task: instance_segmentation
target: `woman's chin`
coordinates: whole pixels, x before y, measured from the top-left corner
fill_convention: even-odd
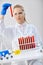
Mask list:
[[[19,20],[16,22],[20,24],[24,23],[24,21]]]

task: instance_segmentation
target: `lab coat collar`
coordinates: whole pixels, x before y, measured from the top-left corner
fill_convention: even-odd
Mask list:
[[[24,23],[20,24],[16,22],[15,25],[16,29],[18,27],[23,27],[27,24],[26,20]]]

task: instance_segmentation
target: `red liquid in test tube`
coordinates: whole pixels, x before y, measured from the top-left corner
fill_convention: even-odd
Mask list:
[[[24,44],[24,38],[22,36],[22,44]]]
[[[22,38],[20,38],[20,44],[22,44]]]
[[[25,43],[28,43],[28,38],[26,37],[25,39]]]
[[[28,43],[30,43],[30,37],[28,35]]]
[[[32,42],[35,42],[34,37],[33,35],[32,38]]]
[[[13,18],[13,15],[12,6],[10,6],[11,17],[12,16]]]

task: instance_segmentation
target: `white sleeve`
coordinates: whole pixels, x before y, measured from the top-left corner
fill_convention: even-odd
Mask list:
[[[39,47],[40,46],[43,47],[43,43],[40,35],[38,32],[37,28],[34,26],[33,31],[35,38],[36,45],[37,43]]]
[[[3,32],[5,27],[4,22],[4,18],[0,20],[0,49],[2,49],[2,47],[3,43],[2,43],[4,38],[3,37],[4,32],[3,34]]]
[[[5,19],[1,19],[0,22],[0,33],[2,33],[5,27],[4,20]]]

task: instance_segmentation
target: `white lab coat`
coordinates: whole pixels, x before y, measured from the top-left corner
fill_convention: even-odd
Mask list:
[[[26,36],[31,36],[34,35],[36,44],[37,43],[37,45],[42,46],[43,45],[41,39],[37,31],[36,27],[33,24],[29,24],[26,22],[22,24],[19,24],[17,23],[15,24],[14,28],[6,28],[2,19],[2,21],[0,21],[0,35],[2,35],[2,37],[3,37],[8,40],[5,41],[5,44],[1,44],[4,45],[6,49],[7,48],[7,45],[6,44],[8,42],[9,45],[9,41],[11,43],[12,42],[12,50],[18,49],[19,47],[18,47],[18,39],[19,37],[26,37]],[[12,62],[12,65],[27,65],[27,63],[28,61],[16,61],[16,62]],[[37,65],[39,65],[38,63],[40,63],[40,62],[37,62]],[[35,65],[36,63],[32,64]],[[42,65],[42,63],[40,65]],[[39,44],[39,43],[41,43]],[[29,63],[30,63],[30,62]],[[30,65],[31,65],[31,64]]]
[[[15,33],[14,38],[12,42],[12,46],[13,50],[19,49],[18,40],[18,38],[23,37],[31,36],[34,35],[35,39],[36,45],[41,47],[42,45],[43,47],[42,41],[39,34],[38,33],[37,29],[33,24],[29,24],[26,22],[22,24],[20,24],[16,23],[15,27],[15,31],[12,31]],[[12,63],[14,65],[14,63],[17,65],[24,65],[28,65],[29,62],[29,65],[32,65],[33,62],[33,65],[37,64],[38,65],[42,65],[43,63],[42,63],[38,60],[33,60],[37,62],[34,63],[33,61],[27,61],[23,62],[25,61],[21,62],[22,63],[24,64],[20,64],[20,62],[17,64],[17,62]],[[39,42],[39,40],[40,40],[40,41]]]
[[[38,33],[37,29],[36,28],[33,24],[29,24],[26,22],[22,24],[20,24],[16,23],[15,28],[15,30],[13,30],[14,34],[14,38],[12,42],[12,48],[14,49],[18,48],[18,38],[23,37],[33,36],[34,34],[36,45],[42,46],[42,44],[43,46],[42,41],[39,34]],[[40,41],[39,42],[39,40],[40,40]],[[15,43],[17,44],[14,44]]]

